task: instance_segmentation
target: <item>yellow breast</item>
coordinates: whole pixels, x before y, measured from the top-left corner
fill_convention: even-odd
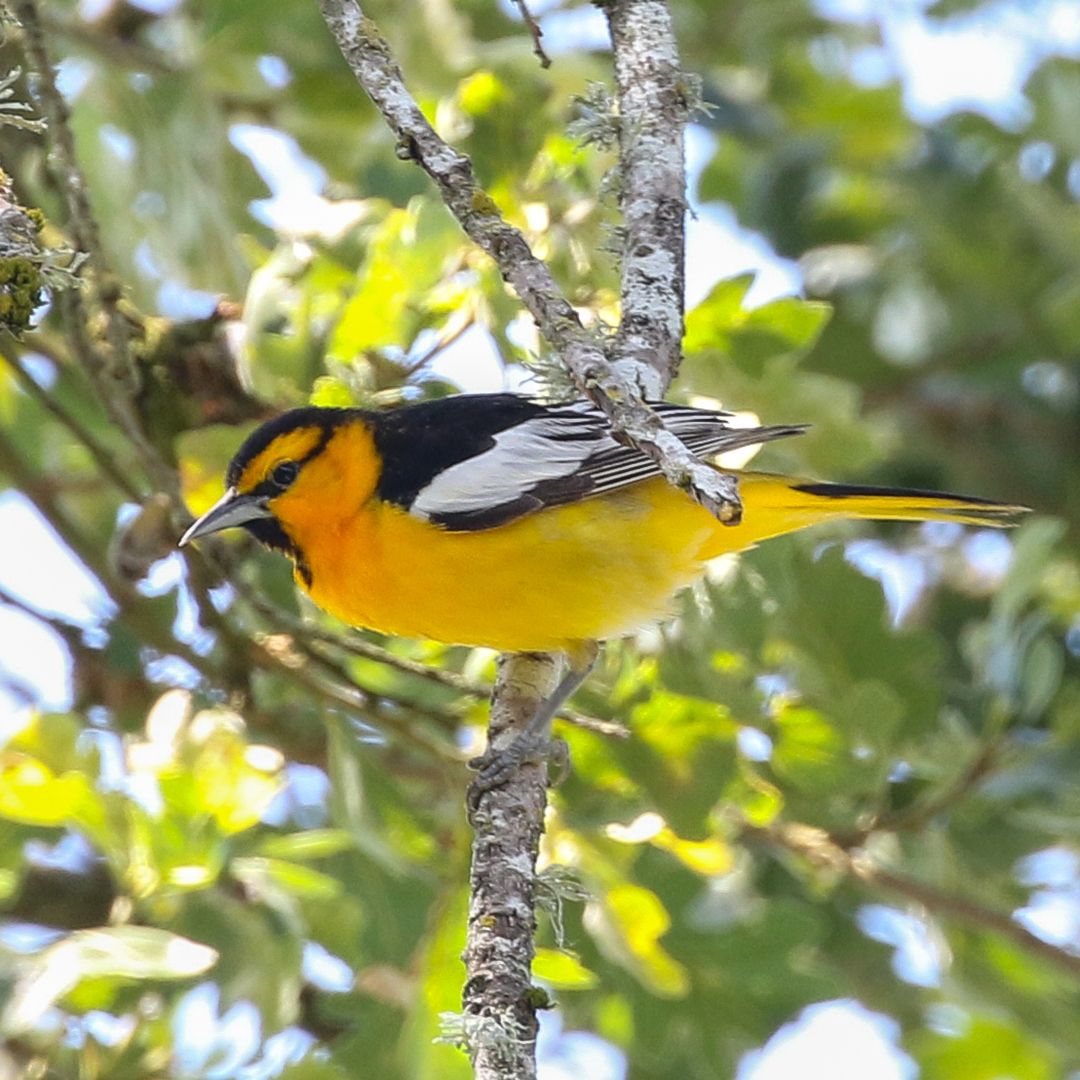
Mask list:
[[[607,496],[537,513],[500,528],[477,532],[447,532],[392,506],[372,500],[353,513],[296,537],[311,573],[310,593],[315,602],[349,623],[394,634],[515,651],[543,651],[572,647],[575,642],[624,634],[666,612],[673,594],[696,577],[704,562],[703,551],[718,527],[710,515],[664,481],[655,479]]]

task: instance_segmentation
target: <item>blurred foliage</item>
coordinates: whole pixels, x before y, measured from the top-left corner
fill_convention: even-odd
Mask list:
[[[860,83],[858,58],[884,47],[875,21],[832,21],[806,0],[672,0],[687,66],[704,80],[701,130],[713,137],[696,193],[704,212],[721,202],[802,270],[806,294],[746,310],[747,278],[719,282],[688,318],[687,357],[676,393],[714,398],[773,422],[810,421],[812,431],[763,453],[763,465],[829,478],[961,489],[1030,504],[1043,514],[1010,537],[944,527],[837,530],[779,540],[717,568],[662,629],[610,647],[577,706],[631,727],[628,741],[566,726],[574,772],[552,796],[536,976],[555,996],[565,1030],[593,1031],[625,1054],[629,1078],[718,1078],[813,1002],[851,998],[898,1021],[900,1045],[928,1080],[1060,1077],[1080,1068],[1076,923],[1080,853],[1080,477],[1077,342],[1080,337],[1080,64],[1054,56],[1032,66],[1024,119],[1005,127],[971,111],[921,125],[906,114],[896,82]],[[490,654],[417,642],[380,641],[402,664],[390,665],[296,598],[284,563],[237,538],[176,555],[177,509],[148,481],[144,461],[105,414],[54,305],[22,340],[0,339],[0,475],[12,504],[30,504],[94,581],[94,603],[32,611],[33,563],[0,567],[0,601],[46,628],[71,659],[64,711],[19,706],[0,754],[0,1020],[3,1068],[91,1078],[273,1076],[309,1080],[467,1077],[466,1057],[436,1039],[440,1014],[459,1009],[469,847],[462,762],[481,734]],[[256,418],[306,400],[374,404],[446,394],[487,342],[515,379],[544,347],[487,259],[470,248],[417,169],[396,159],[393,141],[345,68],[313,4],[206,0],[150,12],[118,0],[94,8],[50,2],[47,24],[108,253],[129,291],[141,414],[156,452],[175,465],[193,510],[217,498],[223,464]],[[566,133],[610,75],[603,52],[564,52],[543,72],[511,7],[488,0],[369,4],[437,128],[472,155],[488,192],[529,238],[589,320],[617,318],[617,226],[611,153]],[[964,918],[861,883],[753,833],[778,823],[802,823],[956,899]],[[25,204],[45,211],[43,243],[62,249],[66,227],[38,133],[8,129],[2,159]],[[1065,912],[1059,964],[992,925]],[[311,194],[266,202],[285,168],[313,177]],[[924,940],[931,971],[913,975],[902,942]],[[0,69],[19,66],[17,31],[0,46]],[[929,15],[945,20],[980,4],[938,2]],[[35,696],[8,670],[5,702]],[[410,662],[456,675],[441,682],[416,673]]]

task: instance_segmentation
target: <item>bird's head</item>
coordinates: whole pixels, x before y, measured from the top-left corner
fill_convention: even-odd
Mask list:
[[[288,411],[262,425],[245,440],[227,468],[225,495],[188,528],[179,541],[180,546],[225,529],[241,526],[266,545],[291,555],[302,568],[301,546],[308,528],[328,525],[338,516],[345,502],[370,493],[375,477],[356,473],[371,473],[372,454],[363,452],[365,444],[370,446],[370,433],[359,410],[307,407]]]

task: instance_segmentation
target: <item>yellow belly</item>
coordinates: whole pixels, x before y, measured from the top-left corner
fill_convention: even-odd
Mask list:
[[[662,480],[655,479],[607,496],[544,511],[500,528],[477,532],[447,532],[433,527],[392,506],[370,503],[338,527],[318,529],[300,542],[313,578],[309,591],[315,602],[348,623],[393,634],[514,651],[546,651],[573,647],[579,641],[622,635],[666,613],[674,592],[694,580],[715,550],[705,553],[720,527],[707,512]]]

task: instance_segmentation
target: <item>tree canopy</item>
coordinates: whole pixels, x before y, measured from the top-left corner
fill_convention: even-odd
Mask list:
[[[1,655],[5,743],[0,752],[0,1073],[95,1077],[439,1078],[472,1075],[458,1047],[469,854],[464,762],[482,741],[493,654],[349,631],[298,598],[285,561],[242,540],[177,554],[177,495],[196,513],[219,497],[225,462],[257,420],[302,403],[376,405],[452,394],[492,369],[527,390],[566,389],[566,376],[490,260],[470,242],[357,85],[313,2],[228,0],[37,6],[109,271],[94,270],[95,295],[71,287],[88,239],[62,195],[64,167],[22,25],[4,18],[0,201],[38,227],[36,261],[0,253],[0,602],[16,668]],[[653,1080],[734,1076],[741,1059],[814,1003],[847,998],[896,1021],[898,1047],[928,1080],[1048,1080],[1080,1069],[1080,787],[1080,454],[1080,208],[1080,62],[1033,45],[1022,98],[1008,114],[968,107],[916,118],[882,19],[807,0],[671,0],[701,161],[691,194],[702,224],[730,214],[789,263],[802,291],[747,305],[751,275],[715,279],[723,253],[691,244],[692,299],[675,399],[709,398],[772,423],[809,422],[810,432],[761,452],[761,467],[822,478],[959,491],[1031,505],[1038,513],[1012,534],[912,525],[841,527],[783,538],[718,566],[663,626],[609,646],[564,724],[573,770],[552,794],[541,860],[543,907],[534,974],[558,1011],[541,1058],[554,1071],[560,1028],[604,1039],[614,1075]],[[542,69],[516,5],[490,0],[366,4],[436,130],[470,155],[486,194],[527,237],[592,328],[618,321],[618,232],[610,56],[586,5],[538,3],[553,64]],[[1002,15],[997,4],[938,0],[924,14],[939,30]],[[130,364],[94,366],[111,348],[119,325]]]

